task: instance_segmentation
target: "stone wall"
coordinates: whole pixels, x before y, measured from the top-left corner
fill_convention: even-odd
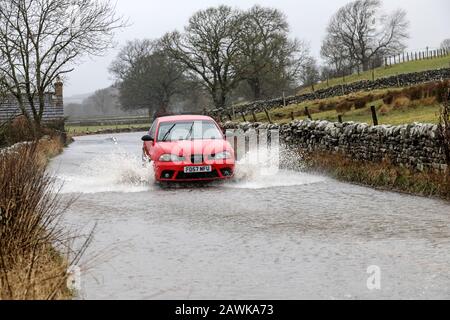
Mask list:
[[[303,120],[280,126],[260,123],[243,123],[238,125],[231,123],[226,123],[223,129],[242,129],[246,131],[251,128],[258,129],[279,129],[282,142],[301,151],[308,152],[321,151],[340,152],[354,159],[368,161],[379,162],[386,159],[397,165],[413,168],[419,170],[430,169],[447,170],[446,160],[437,125],[427,124],[412,124],[396,126],[383,125],[379,126],[372,126],[362,123],[336,123],[325,121],[315,121]]]
[[[396,76],[381,78],[374,81],[362,81],[331,87],[326,89],[318,90],[314,93],[310,93],[296,96],[286,97],[286,105],[298,104],[303,102],[345,95],[361,91],[368,91],[380,89],[411,86],[428,82],[450,79],[450,68],[444,69],[440,69],[415,73],[403,74]],[[254,102],[246,104],[235,106],[235,113],[251,114],[252,111],[257,113],[261,112],[265,109],[269,110],[282,107],[284,103],[282,98],[279,98],[271,100]],[[218,109],[209,112],[210,115],[217,118],[226,117],[230,114],[230,110]]]

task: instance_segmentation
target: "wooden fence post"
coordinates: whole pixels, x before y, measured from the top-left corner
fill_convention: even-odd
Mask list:
[[[272,124],[273,124],[269,111],[265,108],[264,107],[264,111],[266,115],[267,119],[271,125]]]
[[[339,123],[343,123],[343,119],[342,115],[338,115],[338,121]]]
[[[293,110],[291,113],[291,118],[293,122],[295,119],[295,115]]]
[[[373,123],[374,126],[378,126],[379,123],[378,120],[375,106],[372,105],[371,108]]]
[[[305,115],[311,120],[313,120],[308,107],[306,105],[305,107]]]
[[[256,115],[254,110],[252,110],[252,113],[253,119],[255,123],[258,122],[257,119]]]

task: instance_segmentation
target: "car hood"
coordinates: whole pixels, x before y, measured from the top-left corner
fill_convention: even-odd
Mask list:
[[[161,154],[169,154],[184,155],[182,156],[197,154],[210,155],[219,153],[225,151],[230,151],[233,155],[233,150],[229,142],[225,140],[196,140],[190,141],[163,142],[156,143]]]

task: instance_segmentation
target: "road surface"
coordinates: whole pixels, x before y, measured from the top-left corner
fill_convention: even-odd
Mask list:
[[[151,168],[142,168],[140,133],[79,137],[63,154],[52,162],[51,170],[63,184],[63,200],[78,199],[65,215],[64,224],[70,230],[88,231],[96,224],[95,237],[81,264],[81,285],[80,298],[87,299],[395,299],[450,299],[450,205],[442,201],[380,191],[338,182],[329,178],[297,172],[282,171],[275,175],[268,176],[260,172],[257,166],[240,166],[237,181],[230,184],[172,189],[162,189],[152,183]]]

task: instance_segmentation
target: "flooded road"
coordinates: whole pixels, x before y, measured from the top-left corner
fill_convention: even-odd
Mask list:
[[[141,134],[128,134],[80,137],[58,158],[53,161],[51,169],[64,184],[62,191],[65,199],[79,197],[64,218],[68,229],[88,230],[97,224],[95,236],[82,264],[82,288],[79,298],[92,299],[372,299],[450,298],[450,205],[446,202],[374,190],[342,183],[323,177],[282,170],[278,175],[267,176],[250,167],[240,167],[238,182],[200,188],[162,189],[152,183],[152,169],[141,167]],[[380,289],[368,290],[367,281],[373,274],[367,274],[369,266],[376,266]]]

